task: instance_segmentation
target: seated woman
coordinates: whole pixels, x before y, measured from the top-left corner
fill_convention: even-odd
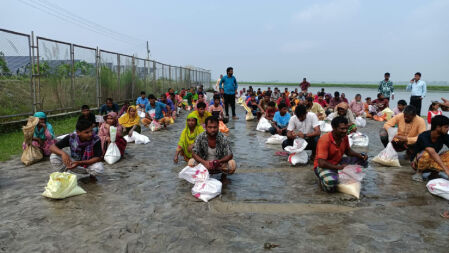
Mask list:
[[[45,113],[43,112],[36,112],[33,116],[39,118],[39,122],[37,126],[35,127],[32,145],[41,149],[45,157],[46,156],[50,156],[51,152],[50,150],[50,146],[54,144],[55,140],[54,141],[55,135],[52,126],[48,121]],[[27,144],[23,143],[23,149],[25,149]]]
[[[187,116],[186,125],[180,136],[174,159],[174,163],[178,163],[178,157],[181,153],[187,163],[192,157],[192,153],[193,145],[197,136],[204,131],[203,127],[199,124],[199,120],[196,115],[191,113]]]
[[[110,138],[110,132],[109,130],[111,126],[116,127],[117,129],[116,133],[115,142],[120,151],[120,153],[123,157],[126,147],[127,143],[125,139],[122,137],[123,133],[123,127],[119,124],[118,123],[117,115],[115,112],[111,112],[104,116],[104,122],[100,127],[98,136],[100,137],[102,150],[104,155],[111,141]]]
[[[119,118],[119,124],[124,127],[123,131],[123,135],[127,135],[131,137],[133,132],[135,131],[139,133],[141,132],[141,128],[139,124],[141,118],[137,115],[137,111],[136,106],[133,105],[128,107],[127,113],[126,113]]]

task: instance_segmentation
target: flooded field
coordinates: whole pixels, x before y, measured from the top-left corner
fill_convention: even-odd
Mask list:
[[[191,194],[192,185],[176,176],[186,163],[175,165],[172,161],[179,135],[185,124],[186,112],[167,130],[156,132],[143,132],[152,139],[149,145],[128,145],[126,158],[111,166],[106,164],[105,174],[99,177],[97,183],[80,178],[79,185],[86,190],[87,194],[57,201],[47,199],[41,196],[52,170],[48,160],[26,167],[21,164],[19,157],[0,164],[0,252],[259,252],[264,251],[264,246],[277,246],[270,251],[278,252],[448,252],[449,220],[440,217],[440,212],[449,209],[448,201],[431,195],[423,184],[411,181],[412,171],[408,162],[401,158],[402,168],[387,168],[371,163],[362,185],[362,196],[359,202],[344,194],[328,194],[320,191],[311,165],[294,167],[289,165],[286,157],[273,156],[281,147],[265,144],[268,133],[255,132],[256,122],[245,122],[243,111],[239,106],[238,111],[241,120],[228,122],[233,151],[238,165],[237,173],[229,177],[230,183],[224,186],[221,196],[206,203],[195,199]],[[360,130],[370,136],[369,156],[370,160],[383,148],[377,135],[382,123],[368,121],[368,127]]]

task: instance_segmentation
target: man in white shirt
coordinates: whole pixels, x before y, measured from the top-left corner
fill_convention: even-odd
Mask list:
[[[415,73],[414,77],[406,87],[406,91],[411,91],[410,105],[413,105],[416,109],[417,115],[420,116],[421,114],[421,107],[423,98],[426,96],[427,88],[426,82],[422,80],[421,79],[421,74],[422,73],[419,72]]]
[[[295,114],[289,121],[287,129],[287,137],[289,138],[282,143],[282,148],[284,149],[288,146],[293,146],[294,141],[297,137],[302,138],[306,140],[308,144],[305,150],[312,150],[311,161],[315,157],[316,147],[319,138],[321,133],[320,130],[320,126],[317,115],[308,111],[304,105],[298,105],[295,109]]]
[[[221,74],[219,79],[217,81],[215,87],[215,91],[219,92],[220,91],[219,88],[219,84],[222,79],[223,79],[223,75]]]

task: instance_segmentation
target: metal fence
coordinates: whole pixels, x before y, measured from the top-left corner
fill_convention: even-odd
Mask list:
[[[87,104],[93,107],[99,107],[108,97],[117,102],[136,99],[142,90],[157,95],[171,88],[178,90],[199,85],[210,88],[211,74],[208,70],[192,67],[173,66],[148,59],[144,59],[133,56],[75,44],[42,37],[6,30],[0,28],[0,123],[10,122],[21,119],[38,111],[44,111],[49,114],[68,113],[80,110],[81,105]]]

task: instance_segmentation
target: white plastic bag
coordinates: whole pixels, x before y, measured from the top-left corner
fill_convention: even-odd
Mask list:
[[[150,125],[149,127],[151,131],[154,131],[152,132],[160,130],[162,127],[160,123],[155,120],[153,120]]]
[[[430,193],[436,195],[445,199],[449,200],[449,181],[445,179],[441,178],[437,178],[439,179],[434,179],[429,181],[426,186]]]
[[[300,164],[306,164],[308,161],[308,154],[304,151],[297,153],[293,153],[289,155],[288,160],[289,163],[293,165]]]
[[[330,132],[332,131],[332,127],[330,123],[328,123],[325,121],[319,121],[320,125],[320,131],[324,133]]]
[[[359,116],[360,117],[356,117],[355,122],[357,127],[359,127],[364,128],[366,125],[366,119],[363,118]]]
[[[276,134],[274,135],[273,135],[267,139],[265,143],[267,144],[271,144],[278,145],[276,144],[281,144],[288,138],[285,136],[283,136]]]
[[[253,120],[255,118],[253,114],[251,113],[247,113],[246,116],[246,120],[249,121]]]
[[[146,144],[150,142],[150,140],[147,136],[140,134],[136,132],[133,132],[132,138],[133,137],[135,141],[135,144]]]
[[[363,147],[367,147],[369,144],[369,137],[366,135],[359,132],[355,132],[357,133],[352,133],[348,135],[348,137],[349,143],[352,148],[352,146]]]
[[[43,191],[42,195],[49,198],[58,199],[63,199],[69,197],[87,193],[82,188],[77,185],[77,176],[73,174],[66,172],[55,172],[50,174],[49,180],[44,192]]]
[[[394,148],[393,147],[392,143],[390,142],[385,149],[380,152],[377,156],[371,160],[375,162],[385,166],[397,167],[401,167],[400,162],[399,164],[398,154]]]
[[[144,111],[139,111],[141,112],[138,112],[139,117],[141,118],[145,118],[146,116]]]
[[[103,123],[104,121],[104,119],[102,115],[95,115],[95,121],[98,123]]]
[[[390,142],[393,140],[397,133],[398,132],[398,128],[392,127],[390,127],[387,131],[389,139],[389,143]]]
[[[289,146],[285,147],[285,151],[289,152],[290,154],[294,153],[298,153],[302,152],[306,148],[308,144],[307,141],[301,138],[296,138],[294,141],[293,146]]]
[[[339,170],[339,183],[337,186],[337,190],[340,192],[354,196],[359,199],[360,198],[361,182],[366,174],[362,171],[362,167],[359,165],[347,165],[343,170]]]
[[[208,180],[195,183],[195,184],[191,191],[193,196],[205,202],[207,202],[211,199],[212,199],[221,194],[222,184],[219,180],[213,178],[209,178]]]
[[[257,131],[265,132],[269,130],[272,127],[270,122],[264,117],[261,117],[256,128]]]
[[[184,179],[189,182],[193,184],[197,183],[195,182],[205,181],[209,178],[209,174],[207,168],[206,168],[201,164],[199,164],[194,167],[186,166],[178,175],[179,178]]]
[[[115,142],[116,136],[117,128],[113,126],[110,126],[109,130],[110,134],[110,138],[111,142],[108,147],[104,156],[104,160],[109,164],[113,164],[120,160],[121,156],[120,150],[119,149]]]

